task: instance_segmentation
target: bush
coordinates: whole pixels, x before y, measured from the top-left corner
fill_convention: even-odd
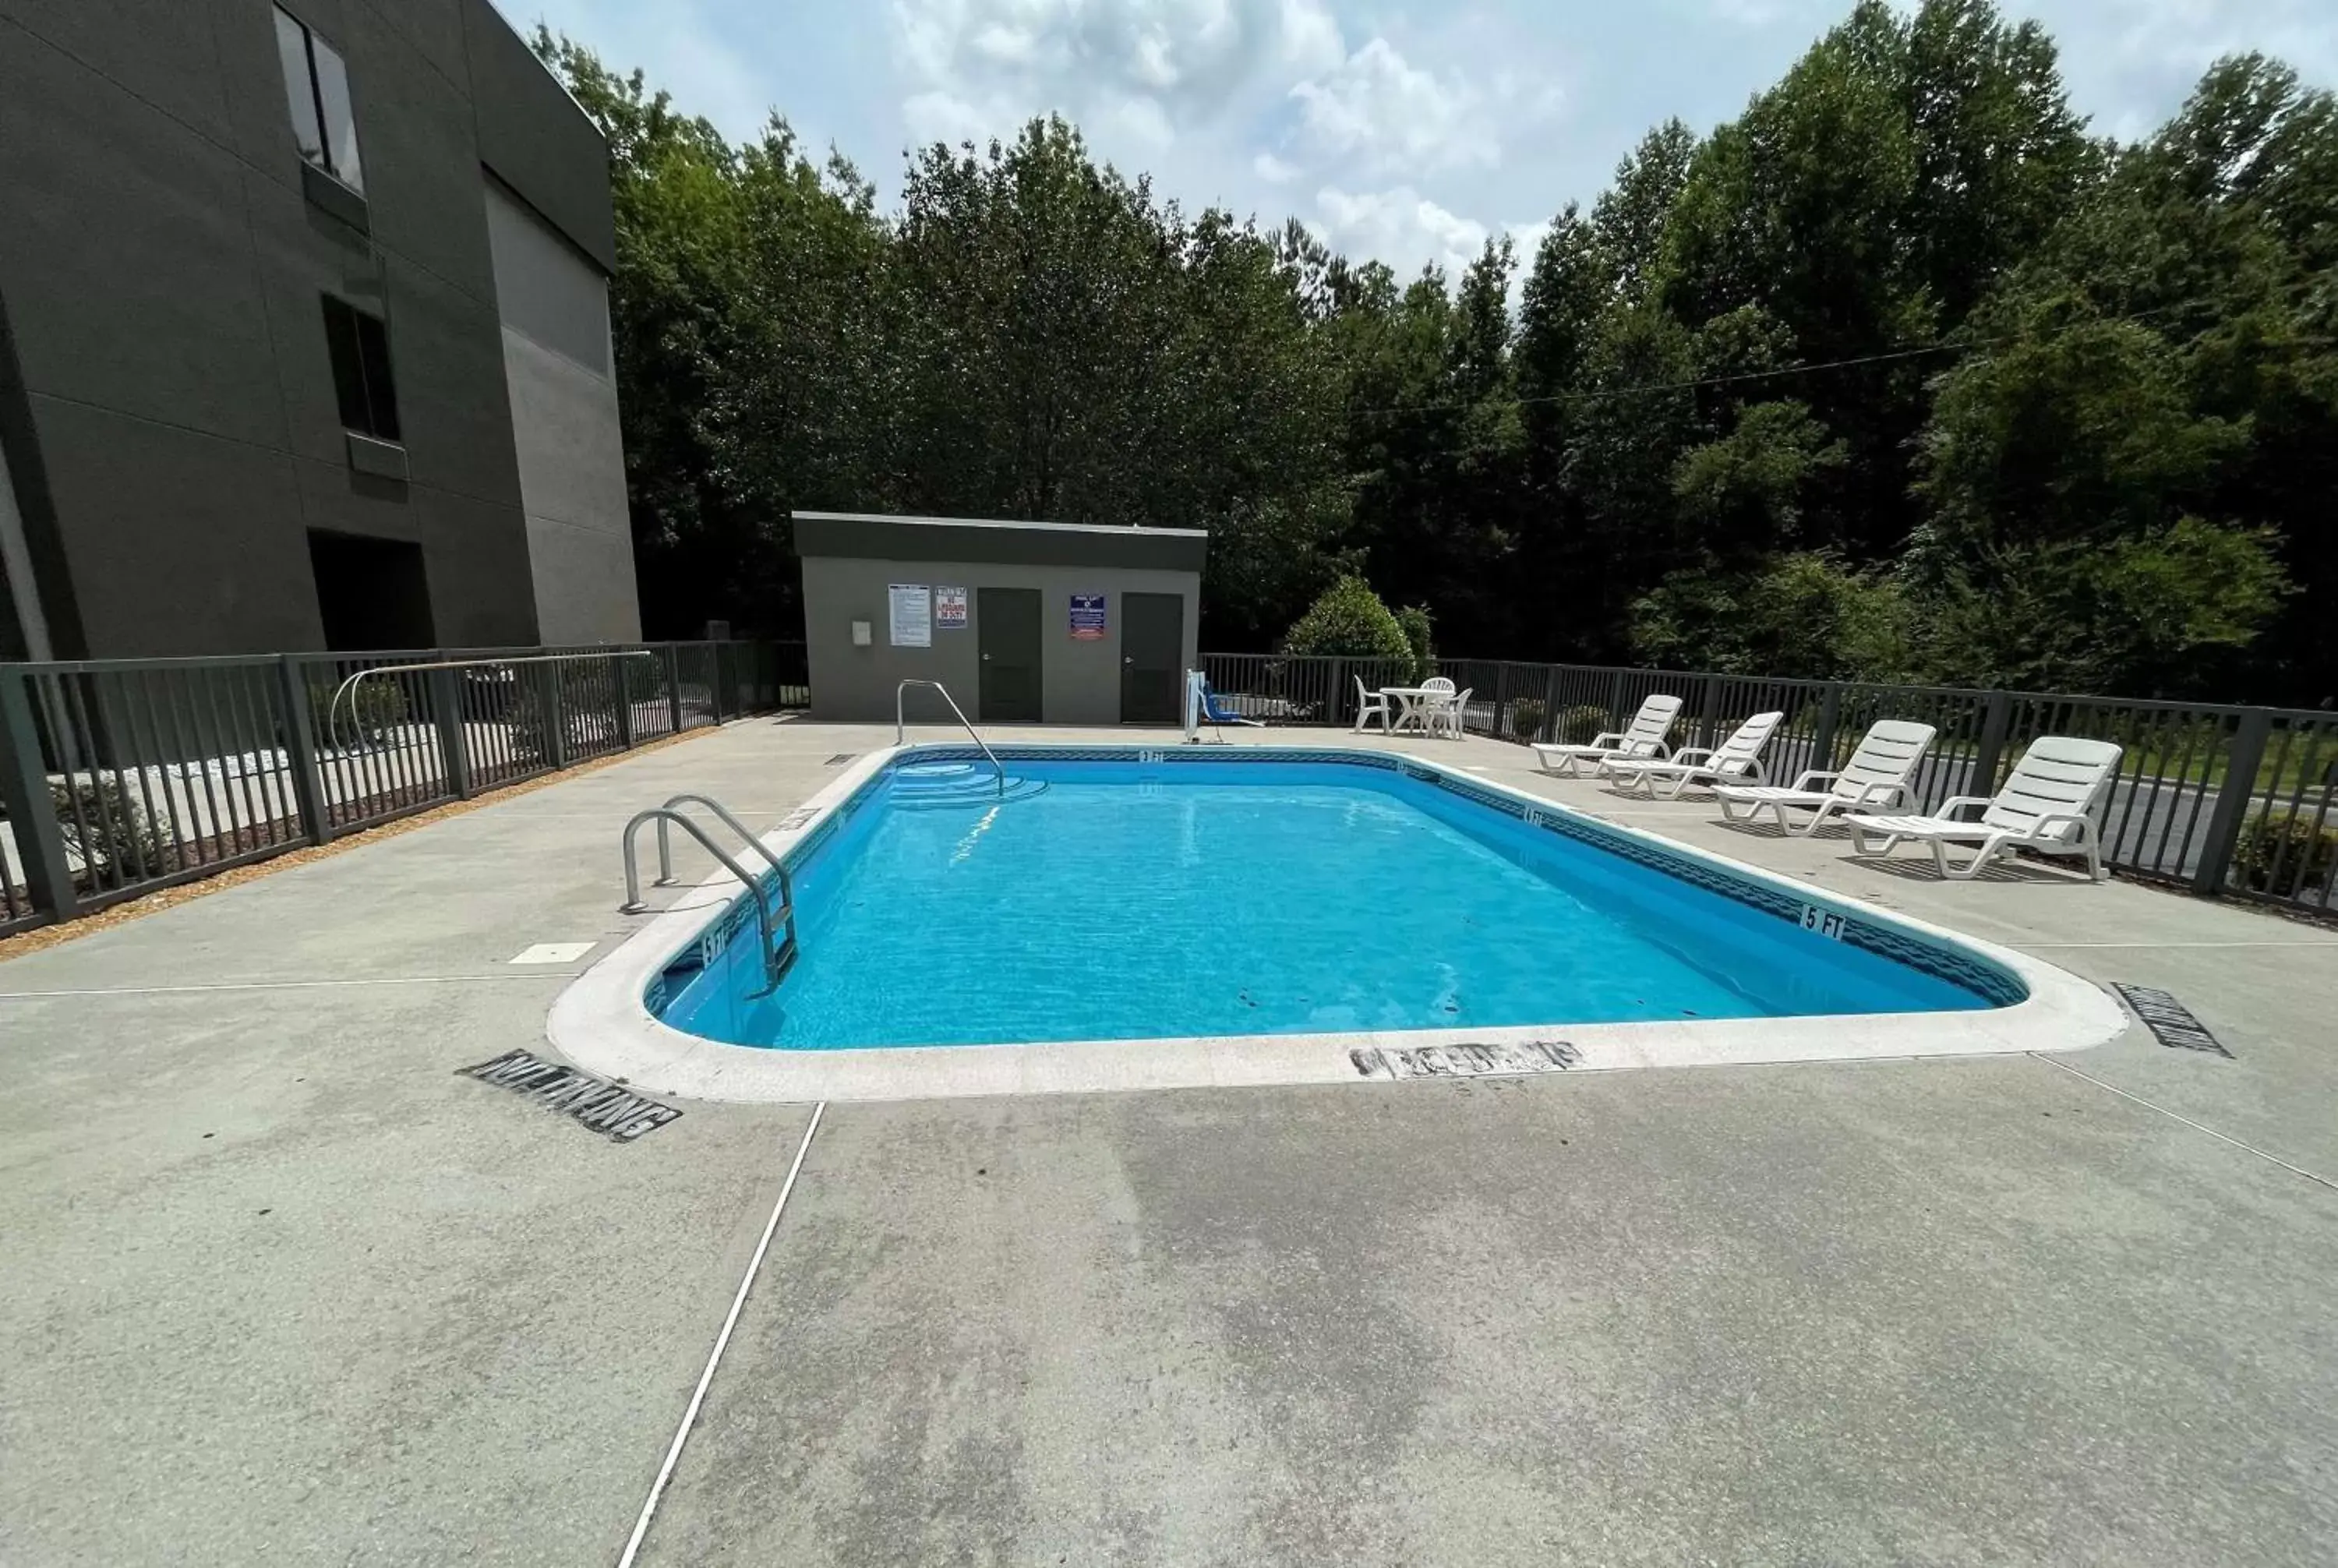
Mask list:
[[[71,779],[51,779],[52,807],[68,855],[82,861],[84,885],[93,888],[112,888],[162,874],[166,869],[163,839],[136,799],[123,789],[118,778],[74,776]]]
[[[2292,812],[2267,813],[2256,817],[2243,829],[2235,849],[2234,864],[2242,884],[2252,890],[2286,897],[2323,887],[2338,864],[2338,828],[2316,825],[2310,818]]]
[[[1362,578],[1343,577],[1328,589],[1292,627],[1285,639],[1285,652],[1294,655],[1332,655],[1412,662],[1415,652],[1401,625]]]
[[[1595,704],[1582,704],[1560,710],[1555,727],[1555,738],[1560,744],[1587,745],[1596,736],[1608,730],[1608,713],[1605,708]]]
[[[1425,681],[1437,673],[1432,637],[1432,622],[1428,609],[1413,605],[1396,612],[1396,619],[1411,651],[1411,678],[1416,684]]]
[[[360,681],[339,703],[338,715],[331,710],[339,681],[313,683],[308,688],[312,737],[320,749],[334,749],[354,740],[360,745],[379,743],[389,728],[406,720],[409,708],[404,691],[393,678]]]
[[[1513,736],[1522,743],[1531,742],[1537,738],[1547,712],[1547,705],[1541,699],[1528,698],[1515,701],[1510,704],[1508,720]]]

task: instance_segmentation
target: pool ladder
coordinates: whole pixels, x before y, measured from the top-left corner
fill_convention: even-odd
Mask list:
[[[768,989],[776,987],[798,958],[799,952],[791,879],[782,861],[718,802],[702,794],[683,793],[672,797],[660,807],[639,811],[626,825],[622,839],[626,896],[622,913],[641,913],[644,907],[640,896],[636,852],[637,832],[645,822],[656,821],[659,872],[654,887],[673,882],[669,826],[679,826],[747,887],[755,903]],[[779,890],[781,904],[774,912],[764,882],[750,874],[736,858],[712,841],[698,823],[675,808],[691,803],[706,808],[770,865]]]

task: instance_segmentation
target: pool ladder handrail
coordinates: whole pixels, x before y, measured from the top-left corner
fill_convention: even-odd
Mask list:
[[[897,747],[905,744],[904,701],[906,691],[914,686],[930,688],[940,694],[979,749],[991,763],[997,774],[997,792],[1003,800],[1007,783],[1002,763],[983,740],[943,684],[936,681],[912,678],[901,681],[897,688]]]
[[[640,896],[636,848],[638,829],[653,819],[659,825],[660,875],[656,886],[672,882],[668,825],[678,825],[746,887],[755,902],[768,987],[775,987],[795,962],[799,953],[791,880],[784,865],[718,803],[702,795],[678,795],[663,806],[640,811],[626,824],[622,841],[627,898],[620,912],[641,913],[644,907]],[[763,882],[752,875],[731,855],[715,843],[696,821],[674,808],[676,804],[692,800],[710,808],[771,865],[778,880],[781,902],[775,919]],[[784,941],[775,940],[775,929],[784,928]]]

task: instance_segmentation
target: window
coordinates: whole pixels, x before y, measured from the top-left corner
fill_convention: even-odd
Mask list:
[[[297,148],[304,161],[334,176],[352,191],[363,192],[363,179],[345,65],[339,54],[294,17],[280,8],[274,13],[278,43]]]
[[[325,325],[342,424],[352,432],[395,443],[401,439],[384,320],[329,294],[322,300]]]

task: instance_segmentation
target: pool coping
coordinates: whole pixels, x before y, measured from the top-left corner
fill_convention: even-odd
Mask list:
[[[711,1101],[765,1102],[1260,1085],[1685,1066],[2074,1051],[2106,1044],[2127,1028],[2126,1011],[2101,988],[2057,966],[1984,940],[1403,752],[1373,751],[1374,766],[1414,769],[1465,796],[1481,792],[1517,803],[1524,813],[1558,814],[1593,829],[1584,836],[1636,840],[1665,858],[1697,862],[1816,908],[1950,946],[2011,972],[2029,992],[2026,999],[1990,1010],[1310,1034],[1205,1036],[803,1051],[732,1045],[671,1028],[649,1012],[644,995],[670,961],[738,902],[737,881],[719,869],[644,924],[561,992],[545,1024],[550,1043],[574,1064],[648,1092]],[[761,839],[782,860],[883,769],[906,757],[957,758],[964,743],[914,743],[865,753]],[[1320,760],[1325,747],[1243,747],[1244,760]],[[1078,757],[1120,747],[1016,745],[1022,755]]]

